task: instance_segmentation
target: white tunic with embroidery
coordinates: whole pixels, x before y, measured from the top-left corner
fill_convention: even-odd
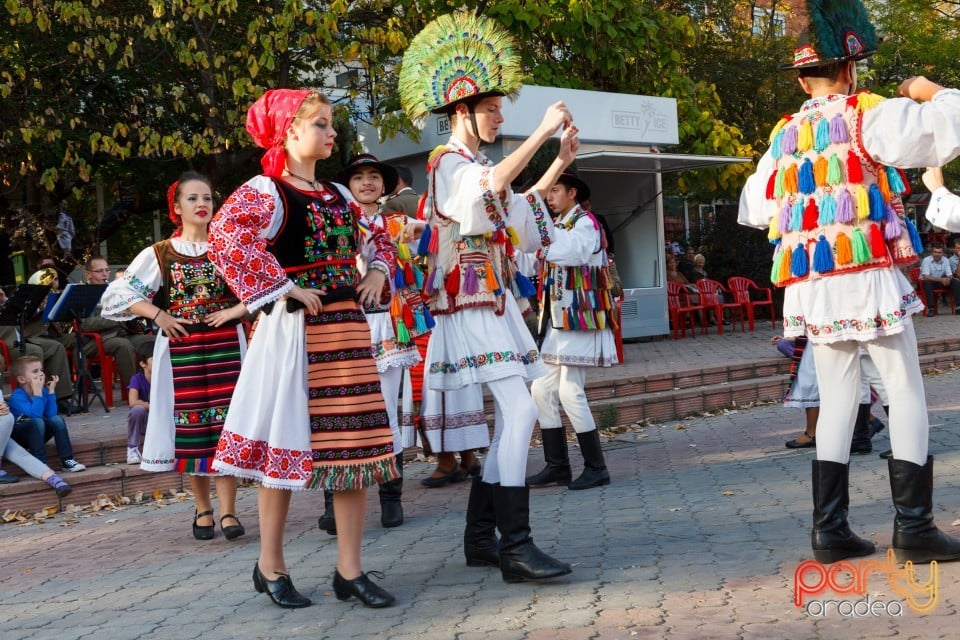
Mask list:
[[[142,469],[149,471],[168,471],[174,469],[175,434],[174,413],[174,385],[168,336],[163,332],[159,332],[155,341],[151,371],[150,408],[143,450]],[[108,319],[126,321],[140,317],[128,311],[130,306],[141,301],[151,302],[163,285],[163,276],[156,252],[152,245],[139,253],[126,269],[122,277],[111,282],[102,297],[102,316]],[[207,254],[207,243],[188,242],[175,237],[170,240],[174,250],[184,256],[195,257]],[[245,357],[247,344],[243,324],[236,324],[241,351],[241,358]]]
[[[575,299],[586,308],[592,306],[584,301],[585,297],[606,294],[607,282],[587,282],[580,278],[581,268],[585,266],[594,277],[607,266],[606,251],[602,248],[601,232],[592,216],[577,205],[555,220],[550,245],[541,250],[545,274],[541,280],[545,298],[541,306],[541,314],[551,307],[551,321],[541,348],[541,354],[545,363],[552,365],[585,366],[610,366],[618,362],[613,334],[606,311],[587,309],[589,326],[598,327],[594,329],[582,327],[574,329],[566,318]],[[583,312],[579,312],[574,324],[585,319]],[[576,288],[574,280],[580,281],[581,286]]]
[[[495,168],[492,162],[481,154],[476,157],[453,137],[440,158],[432,158],[429,192],[424,214],[432,232],[440,236],[437,251],[428,253],[429,272],[426,281],[432,288],[424,287],[430,309],[436,322],[427,350],[425,386],[437,390],[451,390],[514,376],[532,379],[544,374],[545,370],[534,341],[524,321],[512,288],[513,273],[508,273],[509,265],[515,270],[515,264],[503,255],[503,244],[495,246],[507,227],[512,228],[520,242],[516,250],[536,251],[552,227],[538,194],[515,194],[508,188],[504,194],[493,194],[490,184]],[[456,271],[455,294],[448,294],[449,276]]]
[[[784,307],[784,336],[791,337],[806,335],[813,343],[827,343],[846,340],[866,341],[902,332],[911,315],[922,311],[922,305],[908,281],[898,269],[888,264],[877,266],[871,264],[866,268],[819,274],[798,278],[796,272],[786,279]],[[851,132],[857,153],[878,164],[893,167],[941,166],[960,154],[960,91],[946,90],[937,93],[929,103],[920,104],[908,99],[888,99],[864,112],[857,128]],[[748,179],[740,198],[739,223],[758,228],[769,227],[778,215],[777,204],[771,207],[769,177],[777,173],[778,161],[774,156],[774,143],[758,162],[756,173]],[[808,100],[796,117],[830,107],[837,101],[846,101],[849,96],[831,96]],[[816,238],[821,221],[809,226],[805,220],[800,225],[784,220],[783,211],[779,217],[792,232],[801,227],[808,238]],[[839,253],[835,245],[832,254],[835,259]],[[816,197],[821,197],[819,180]],[[864,166],[865,175],[873,169]]]

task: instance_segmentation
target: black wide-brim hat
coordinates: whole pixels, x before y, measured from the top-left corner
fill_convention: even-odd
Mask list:
[[[385,194],[390,194],[395,190],[398,183],[398,175],[395,169],[391,165],[380,162],[373,154],[360,154],[350,159],[347,165],[334,177],[334,181],[344,185],[349,188],[349,179],[362,168],[372,168],[379,172],[383,178]]]
[[[577,201],[581,202],[590,198],[590,187],[573,171],[568,169],[558,177],[557,182],[564,185],[569,188],[577,188]]]

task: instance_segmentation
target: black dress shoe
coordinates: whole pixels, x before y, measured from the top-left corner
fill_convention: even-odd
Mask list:
[[[336,569],[333,580],[333,587],[336,597],[340,600],[347,600],[353,595],[367,606],[373,608],[380,608],[392,606],[395,602],[394,596],[371,581],[366,573],[362,573],[359,577],[351,580],[345,580]],[[372,571],[379,579],[383,576]]]
[[[257,562],[253,572],[253,581],[256,591],[260,593],[266,592],[270,599],[278,606],[284,608],[303,608],[311,605],[312,601],[299,593],[294,586],[288,575],[280,574],[276,580],[267,580],[260,570]]]
[[[785,447],[793,449],[806,448],[812,448],[816,446],[815,440],[815,436],[810,436],[806,433],[798,437],[785,443]],[[802,440],[800,439],[806,435],[807,440]]]
[[[435,471],[443,474],[438,477],[430,476],[421,480],[421,484],[428,488],[436,488],[441,487],[447,484],[457,482],[463,479],[461,476],[461,470],[459,466],[455,465],[448,472],[438,467]]]
[[[479,461],[475,461],[474,464],[469,467],[459,466],[459,476],[457,481],[462,481],[471,478],[477,478],[481,477],[482,467]]]
[[[195,513],[195,517],[192,525],[193,535],[197,540],[210,540],[214,538],[215,532],[215,525],[203,526],[198,525],[199,518],[207,516],[213,516],[213,510],[208,510],[203,512]]]
[[[226,539],[231,540],[235,539],[245,534],[245,529],[235,514],[224,514],[220,520],[220,524]],[[223,526],[223,521],[228,518],[232,518],[238,523],[234,525]]]
[[[879,453],[879,457],[883,459],[890,459],[892,456],[892,449],[888,449]]]

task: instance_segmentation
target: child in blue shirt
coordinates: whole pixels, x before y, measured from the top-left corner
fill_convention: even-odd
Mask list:
[[[12,438],[42,463],[47,463],[46,444],[52,437],[55,443],[64,471],[79,472],[87,468],[74,459],[72,446],[64,419],[57,414],[57,401],[54,389],[60,377],[53,375],[47,380],[43,370],[42,362],[39,357],[27,355],[14,361],[11,366],[10,375],[16,379],[18,387],[10,396],[9,405],[15,420]]]

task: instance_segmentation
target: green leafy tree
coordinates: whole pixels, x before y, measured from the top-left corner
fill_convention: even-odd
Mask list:
[[[244,129],[245,110],[264,89],[318,79],[339,60],[343,45],[337,21],[349,7],[345,0],[317,3],[282,0],[233,1],[183,0],[152,0],[142,3],[116,3],[99,0],[7,2],[5,8],[9,25],[0,36],[0,164],[5,193],[16,194],[23,205],[10,230],[15,239],[45,253],[54,250],[50,238],[29,231],[49,224],[47,213],[65,201],[72,205],[80,246],[88,248],[116,228],[128,216],[165,208],[165,186],[182,170],[193,167],[209,174],[216,184],[231,183],[254,171],[256,154]],[[108,201],[119,201],[118,213],[100,225],[90,182],[118,186],[108,192]]]

